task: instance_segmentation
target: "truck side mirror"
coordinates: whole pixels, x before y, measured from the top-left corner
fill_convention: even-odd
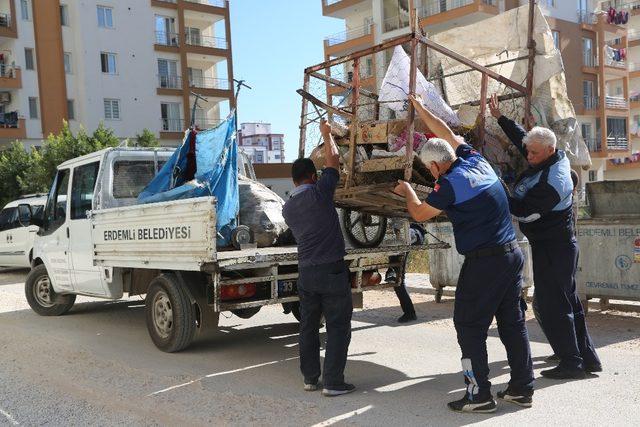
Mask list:
[[[42,221],[40,218],[36,218],[33,214],[31,206],[28,204],[19,204],[18,207],[18,219],[21,226],[26,227],[30,225],[35,225],[42,228]]]

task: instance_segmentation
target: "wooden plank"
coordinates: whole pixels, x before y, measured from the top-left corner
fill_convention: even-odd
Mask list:
[[[533,38],[534,15],[535,9],[535,0],[529,0],[528,44],[529,54],[528,68],[526,80],[526,91],[524,120],[526,129],[529,130],[533,125],[530,120],[531,114],[531,100],[533,92],[533,75],[535,62],[536,44]]]
[[[387,144],[388,140],[388,123],[386,122],[374,122],[360,123],[356,129],[358,144]]]
[[[406,158],[398,156],[393,156],[393,157],[370,159],[372,160],[367,160],[358,165],[357,170],[359,172],[377,172],[384,171],[399,170],[404,169]]]
[[[412,102],[409,102],[408,117],[407,116],[408,126],[406,149],[404,180],[409,182],[411,179],[413,167],[413,149],[415,125],[415,119],[416,113]],[[410,73],[409,78],[409,94],[415,95],[417,68],[417,54],[418,40],[414,37],[411,41]],[[412,7],[411,11],[412,25],[415,26],[416,12]]]
[[[305,154],[306,140],[306,126],[305,122],[308,110],[308,100],[304,97],[302,97],[302,109],[300,119],[300,128],[299,149],[298,158],[304,158]],[[309,74],[305,73],[304,77],[303,88],[304,92],[308,92],[309,86]]]
[[[349,84],[329,76],[322,74],[318,72],[313,72],[308,75],[317,78],[333,85],[341,87],[345,89],[351,89],[351,85]],[[377,100],[378,98],[378,94],[362,88],[360,90],[361,95]]]
[[[479,133],[478,131],[479,141],[478,143],[484,155],[484,141],[485,133],[486,113],[487,91],[488,80],[488,76],[483,73],[481,83],[480,105],[479,120]]]
[[[522,93],[527,93],[527,88],[501,75],[486,67],[476,63],[473,61],[423,36],[418,36],[419,41],[425,44],[429,47],[476,70],[486,74],[490,77]]]
[[[353,115],[349,112],[345,111],[345,110],[334,107],[320,100],[306,91],[299,88],[296,92],[304,98],[311,102],[317,106],[326,110],[329,112],[340,115],[353,121]]]

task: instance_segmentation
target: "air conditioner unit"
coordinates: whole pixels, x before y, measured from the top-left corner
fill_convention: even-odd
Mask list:
[[[7,104],[11,102],[11,93],[9,92],[0,92],[0,103],[4,103]]]

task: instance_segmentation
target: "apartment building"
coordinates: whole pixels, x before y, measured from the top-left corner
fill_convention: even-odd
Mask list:
[[[271,124],[267,123],[242,123],[238,135],[238,145],[251,159],[254,164],[269,163],[284,163],[284,134],[278,134],[272,133]]]
[[[195,124],[202,128],[214,126],[234,106],[232,57],[228,0],[138,0],[134,1],[102,0],[0,0],[0,131],[0,147],[19,138],[26,146],[37,145],[51,133],[58,133],[65,119],[75,131],[81,127],[91,131],[102,122],[122,138],[133,137],[145,127],[157,134],[163,145],[176,145],[181,141],[183,132],[191,123],[194,98],[192,92],[203,96],[207,101],[199,101],[194,116]]]
[[[592,0],[537,0],[553,32],[556,47],[561,50],[567,78],[568,94],[574,105],[581,132],[592,156],[593,164],[589,170],[581,172],[582,182],[606,179],[640,179],[640,15],[640,1],[603,2]],[[324,38],[324,51],[326,60],[377,44],[410,31],[409,0],[321,0],[323,15],[345,20],[345,31]],[[480,21],[524,4],[528,4],[528,0],[415,0],[420,26],[431,34]],[[375,90],[381,82],[389,59],[379,55],[367,57],[367,63],[361,65],[360,78],[364,87]],[[609,11],[610,4],[619,11],[628,12],[628,20],[608,19],[606,14],[595,12],[599,10]],[[341,88],[334,88],[329,95],[339,94]]]

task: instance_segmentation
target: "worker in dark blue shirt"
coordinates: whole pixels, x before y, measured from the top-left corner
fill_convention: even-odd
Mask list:
[[[420,116],[432,133],[440,137],[430,139],[421,150],[420,157],[437,181],[425,202],[420,201],[409,183],[400,181],[394,191],[406,197],[408,211],[416,222],[424,222],[445,211],[453,226],[456,248],[465,258],[458,281],[455,295],[454,322],[462,355],[462,367],[468,389],[462,399],[448,403],[449,408],[456,411],[485,413],[495,411],[496,403],[491,394],[486,344],[487,332],[495,316],[500,337],[506,349],[512,376],[506,389],[498,393],[499,398],[526,407],[532,406],[534,376],[524,312],[526,306],[521,297],[522,283],[523,255],[517,243],[509,212],[507,196],[497,176],[484,158],[458,136],[441,120],[424,108],[420,100],[412,95],[411,100]]]
[[[587,329],[583,308],[577,295],[575,278],[578,256],[578,248],[575,236],[573,212],[573,184],[569,159],[564,151],[556,149],[556,137],[551,130],[535,126],[528,134],[521,126],[501,114],[497,98],[494,94],[489,104],[491,114],[497,119],[502,129],[528,162],[529,166],[515,182],[513,197],[509,197],[510,211],[518,219],[521,230],[531,243],[536,304],[541,326],[554,352],[560,359],[558,367],[540,372],[543,376],[555,379],[582,379],[589,373],[602,371],[602,366]]]
[[[344,372],[351,335],[351,319],[353,310],[349,268],[345,261],[345,244],[333,199],[334,193],[339,180],[339,154],[328,123],[322,119],[320,127],[324,142],[325,166],[319,180],[313,161],[307,158],[297,159],[292,166],[292,177],[295,187],[283,208],[283,216],[298,245],[299,278],[297,283],[300,302],[300,323],[299,346],[301,371],[304,377],[304,390],[313,391],[319,389],[320,367],[320,341],[318,328],[323,314],[326,322],[327,338],[323,374],[323,395],[336,396],[352,392],[356,387],[344,382]]]

